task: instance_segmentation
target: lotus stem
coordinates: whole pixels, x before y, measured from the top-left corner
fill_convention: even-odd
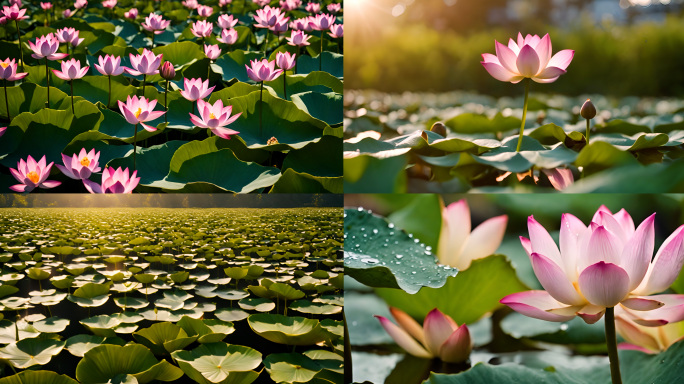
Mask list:
[[[284,97],[286,101],[287,99],[287,94],[286,85],[287,81],[286,76],[286,70],[283,74],[284,90]]]
[[[75,116],[74,103],[74,99],[73,82],[73,78],[70,82],[71,94],[71,98],[72,114],[74,114]]]
[[[136,171],[137,170],[136,165],[136,161],[137,143],[137,130],[138,124],[135,124],[134,129],[134,143],[133,164],[134,171]]]
[[[108,99],[107,108],[110,108],[111,100],[111,75],[108,76],[109,82],[109,90]]]
[[[49,110],[50,105],[49,104],[49,82],[50,76],[49,78],[48,60],[46,56],[45,61],[46,72],[47,90],[47,98],[46,105]]]
[[[516,149],[516,152],[520,152],[521,147],[522,143],[526,117],[527,110],[528,104],[528,96],[530,83],[530,79],[526,77],[525,82],[525,91],[523,111],[522,120],[518,141]]]
[[[18,45],[20,53],[21,63],[21,72],[24,72],[24,61],[23,52],[21,44],[20,31],[18,21],[18,19],[15,19],[15,23],[17,31],[18,39]]]
[[[353,382],[352,377],[352,360],[351,347],[348,328],[346,320],[346,316],[343,310],[343,322],[344,354],[344,375],[345,379],[344,382]]]
[[[266,52],[268,40],[269,31],[270,30],[266,29],[265,38],[264,36],[263,51],[264,55],[263,57],[265,60],[266,56]]]
[[[323,46],[324,34],[322,30],[321,30],[320,42],[320,46],[319,63],[319,71],[322,71],[322,64]]]
[[[152,34],[151,40],[152,44],[151,48],[154,48],[155,44],[155,34],[153,31]]]
[[[259,116],[259,120],[260,136],[262,136],[262,124],[263,104],[262,98],[263,94],[263,81],[261,82],[260,93],[260,104],[259,108],[260,108]]]
[[[211,67],[212,62],[211,59],[208,66],[207,75],[207,80],[209,80],[210,79]]]
[[[586,119],[586,126],[587,124],[586,131],[586,145],[589,145],[590,126],[590,119]]]
[[[605,327],[606,339],[610,364],[611,376],[613,384],[622,384],[622,383],[619,365],[619,360],[617,348],[616,332],[614,314],[614,307],[606,308],[605,317]]]
[[[165,86],[165,98],[164,102],[165,110],[167,113],[164,114],[165,119],[165,123],[169,122],[168,121],[167,119],[168,111],[168,105],[167,101],[168,89],[168,85],[169,81],[167,80],[166,79]],[[168,136],[168,131],[167,134]]]
[[[6,108],[8,120],[8,125],[9,125],[11,121],[11,117],[9,107],[8,97],[7,90],[7,81],[5,78],[4,83],[4,91],[6,104]]]
[[[19,311],[17,308],[17,314],[15,318],[15,338],[18,343],[19,340],[19,334],[18,325],[18,321],[20,318]],[[10,365],[12,365],[11,363]]]
[[[145,93],[146,79],[146,74],[143,74],[143,89],[142,96],[145,97]]]

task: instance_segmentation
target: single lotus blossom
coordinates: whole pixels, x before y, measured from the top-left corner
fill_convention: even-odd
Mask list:
[[[310,17],[306,17],[304,18],[296,19],[290,23],[290,29],[298,31],[309,32],[313,31],[313,24]]]
[[[286,51],[284,52],[278,52],[276,56],[276,60],[275,61],[279,68],[285,71],[292,69],[295,65],[295,61],[296,55]]]
[[[45,58],[49,60],[54,60],[63,59],[69,55],[65,53],[57,53],[59,46],[59,42],[56,37],[52,33],[47,35],[36,38],[35,43],[29,41],[29,45],[30,49],[34,52],[31,56],[36,59],[41,59]]]
[[[275,61],[269,61],[268,59],[256,60],[250,60],[250,66],[245,65],[247,70],[248,75],[253,81],[258,82],[270,81],[274,80],[282,74],[282,69],[275,70]]]
[[[221,99],[217,100],[213,105],[199,98],[197,101],[198,110],[200,117],[190,114],[190,121],[198,127],[210,129],[215,135],[225,139],[230,139],[230,136],[238,134],[239,132],[224,127],[235,121],[241,114],[241,112],[231,116],[232,106],[224,106]]]
[[[335,14],[341,11],[341,4],[337,3],[330,3],[332,4],[328,4],[327,9],[330,13]]]
[[[52,9],[53,6],[51,2],[40,2],[40,5],[43,10],[47,10]]]
[[[308,12],[313,13],[315,14],[320,12],[321,10],[321,4],[317,3],[308,2],[305,7],[305,10]]]
[[[254,15],[254,19],[256,23],[254,27],[263,28],[267,28],[271,27],[275,24],[279,17],[283,16],[280,9],[276,7],[271,7],[267,5],[262,9],[256,10],[256,14]]]
[[[238,39],[238,34],[236,30],[231,28],[232,29],[223,29],[221,33],[221,36],[217,37],[217,40],[225,44],[231,45],[235,43]]]
[[[473,346],[468,327],[464,324],[460,326],[450,317],[444,314],[436,308],[429,312],[425,319],[422,327],[406,313],[396,308],[390,307],[390,312],[399,325],[395,324],[385,317],[376,315],[382,326],[400,347],[413,356],[429,359],[438,358],[447,363],[458,363],[465,362],[469,357]]]
[[[313,29],[320,31],[324,31],[329,29],[335,23],[336,17],[332,15],[328,14],[318,14],[314,17],[313,15],[310,19],[311,23],[312,23]]]
[[[138,9],[136,8],[131,8],[131,9],[125,12],[124,13],[124,17],[129,19],[134,20],[137,18],[138,14]]]
[[[460,270],[464,270],[468,268],[473,260],[483,258],[492,254],[498,249],[503,239],[508,219],[507,214],[491,218],[481,223],[478,227],[471,231],[471,223],[469,206],[466,200],[459,200],[442,209],[442,225],[439,238],[437,257],[440,263],[454,267]]]
[[[98,163],[100,152],[95,152],[95,149],[91,149],[88,153],[84,148],[82,148],[78,155],[74,154],[70,157],[62,153],[62,158],[64,165],[56,164],[57,168],[64,174],[70,178],[80,180],[89,179],[92,173],[98,172],[102,169],[98,165]]]
[[[16,192],[29,192],[38,187],[44,189],[53,188],[59,186],[62,182],[47,179],[50,173],[51,168],[54,163],[46,164],[46,157],[44,156],[37,162],[29,155],[26,161],[22,158],[18,163],[16,169],[10,167],[10,172],[20,184],[11,186],[10,189]]]
[[[8,20],[15,20],[19,21],[21,20],[28,19],[28,16],[25,16],[26,10],[15,4],[10,6],[3,6],[2,15]]]
[[[0,79],[8,81],[15,81],[23,79],[29,73],[17,73],[17,64],[14,59],[6,59],[0,62]]]
[[[626,342],[618,345],[618,349],[628,349],[639,350],[646,353],[653,354],[667,350],[670,346],[684,338],[684,322],[669,323],[661,326],[649,327],[638,324],[632,320],[624,312],[621,307],[617,307],[615,320],[617,333],[621,335]]]
[[[205,43],[204,47],[204,51],[206,56],[211,60],[215,60],[220,56],[221,52],[221,51],[218,45],[206,45]]]
[[[59,29],[55,32],[55,36],[60,43],[70,44],[74,47],[78,46],[85,38],[79,38],[79,31],[74,28],[68,27],[64,27],[66,28]]]
[[[156,55],[151,51],[145,48],[144,48],[142,53],[138,55],[129,54],[132,69],[125,67],[125,69],[128,73],[135,76],[144,75],[153,75],[159,73],[158,69],[161,63],[162,54]]]
[[[288,44],[294,46],[298,46],[298,47],[310,45],[308,41],[311,36],[308,35],[302,31],[293,31],[290,37],[287,38]]]
[[[81,63],[77,59],[73,58],[70,60],[66,60],[61,62],[61,71],[52,69],[53,73],[62,80],[69,81],[82,78],[87,72],[90,66],[81,67]]]
[[[196,37],[200,38],[204,38],[208,37],[212,34],[213,28],[213,23],[202,20],[196,22],[192,24],[191,31]]]
[[[154,120],[162,116],[166,112],[160,111],[153,111],[157,103],[157,100],[148,101],[146,97],[128,96],[126,102],[118,101],[119,109],[128,123],[136,125],[141,124],[145,130],[152,132],[157,130],[155,128],[145,124],[145,122]]]
[[[189,9],[192,10],[196,9],[199,5],[197,0],[185,0],[183,1],[182,2],[183,6],[184,6]]]
[[[106,76],[116,76],[121,75],[124,71],[124,67],[120,66],[121,58],[117,57],[108,54],[104,56],[100,55],[98,58],[98,64],[94,65],[98,72]]]
[[[300,7],[303,1],[299,0],[280,0],[279,2],[280,8],[284,11],[291,11],[296,9]]]
[[[222,15],[218,17],[218,19],[217,24],[223,29],[233,29],[238,22],[238,19],[234,18],[233,15]]]
[[[556,168],[552,169],[541,169],[546,175],[548,177],[549,181],[555,189],[560,191],[566,188],[574,183],[574,177],[571,169],[564,168]]]
[[[343,24],[335,24],[330,27],[330,31],[328,34],[333,38],[342,38],[343,36]]]
[[[75,12],[70,9],[65,9],[62,13],[63,18],[70,18]]]
[[[117,5],[118,1],[116,0],[106,0],[102,1],[102,6],[106,8],[112,9]]]
[[[145,19],[145,21],[141,24],[144,29],[155,34],[161,34],[167,29],[171,22],[170,20],[164,20],[162,16],[154,13],[150,13]]]
[[[184,78],[184,90],[181,90],[180,93],[183,97],[192,102],[208,97],[216,86],[209,87],[209,81],[207,80],[202,81],[201,78],[190,79]]]
[[[112,166],[104,169],[102,176],[102,180],[101,185],[86,179],[83,180],[84,185],[89,192],[94,194],[119,193],[131,193],[139,183],[141,177],[137,177],[137,170],[135,171],[129,177],[129,169],[127,168],[123,169],[120,167],[115,170]]]
[[[232,0],[219,0],[219,6],[222,7],[226,7],[224,6],[228,5],[232,3]]]
[[[87,0],[76,0],[74,3],[74,8],[79,9],[85,8],[87,6],[88,2]]]
[[[206,17],[204,18],[211,16],[213,13],[213,9],[211,6],[199,5],[198,4],[197,11],[199,16],[202,17]]]

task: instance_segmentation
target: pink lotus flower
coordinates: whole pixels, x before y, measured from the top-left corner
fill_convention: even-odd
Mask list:
[[[218,45],[206,45],[205,43],[204,47],[204,51],[206,56],[211,60],[215,60],[220,56],[221,52],[221,51]]]
[[[231,45],[235,43],[238,39],[238,34],[236,30],[234,29],[223,29],[221,33],[221,36],[217,38],[217,40],[225,44]]]
[[[660,325],[684,319],[684,295],[663,295],[647,296],[667,289],[676,278],[684,263],[684,225],[680,226],[661,246],[652,262],[651,257],[654,247],[654,214],[645,219],[636,230],[631,217],[624,209],[613,215],[605,206],[600,206],[588,227],[571,214],[564,214],[561,221],[560,242],[560,251],[549,234],[531,215],[528,219],[529,239],[521,237],[523,247],[530,257],[534,271],[544,290],[522,292],[507,296],[500,301],[524,315],[550,321],[568,321],[578,314],[586,323],[593,323],[599,320],[607,309],[620,304],[636,323],[647,326]]]
[[[254,19],[256,23],[255,26],[259,28],[268,28],[273,26],[277,21],[279,17],[285,16],[281,14],[281,10],[278,8],[271,7],[267,5],[262,9],[256,10],[256,14],[254,15]]]
[[[571,170],[566,168],[557,168],[553,169],[541,169],[547,176],[550,182],[555,189],[560,191],[566,188],[574,183],[574,177]]]
[[[124,170],[120,167],[115,170],[111,167],[105,168],[102,174],[102,180],[101,185],[89,180],[83,180],[84,185],[89,192],[94,194],[96,193],[100,194],[113,193],[131,193],[138,184],[141,178],[136,177],[138,171],[134,171],[132,175],[129,176],[129,169],[125,168]]]
[[[59,46],[59,42],[56,37],[52,34],[47,34],[49,35],[42,36],[36,39],[35,43],[29,41],[29,45],[32,51],[34,52],[31,56],[36,59],[41,59],[46,58],[49,60],[55,60],[62,59],[68,56],[66,53],[56,53]]]
[[[10,6],[15,5],[19,7],[23,6],[22,5],[22,0],[9,0],[9,2]]]
[[[231,29],[236,26],[238,22],[239,21],[232,16],[234,15],[222,15],[218,17],[218,25],[223,29]]]
[[[495,40],[496,55],[488,54],[482,54],[483,59],[481,63],[492,77],[501,81],[517,83],[526,78],[530,78],[537,83],[551,83],[558,79],[560,75],[564,74],[574,55],[574,50],[562,50],[552,57],[551,39],[547,33],[541,40],[537,35],[527,35],[524,39],[519,32],[516,44],[511,38],[507,47]]]
[[[44,156],[37,162],[29,155],[26,161],[21,158],[17,165],[17,169],[10,168],[10,172],[20,184],[11,186],[10,189],[16,192],[29,192],[38,187],[44,189],[53,188],[59,186],[62,182],[50,180],[46,180],[50,173],[53,162],[46,165],[46,157]]]
[[[281,69],[275,70],[275,61],[270,61],[270,63],[267,59],[263,59],[260,61],[255,59],[250,61],[250,66],[246,66],[248,76],[254,81],[257,82],[270,81],[274,80],[282,74],[283,70]]]
[[[124,67],[121,67],[120,64],[121,58],[111,55],[107,55],[103,56],[101,54],[98,58],[98,64],[94,65],[98,72],[106,76],[116,76],[121,75],[124,71]]]
[[[190,79],[184,78],[184,90],[181,90],[180,93],[186,99],[193,102],[198,100],[203,99],[209,96],[215,87],[216,86],[209,87],[209,81],[207,80],[202,81],[201,78]]]
[[[29,73],[17,73],[17,65],[14,59],[7,58],[3,61],[0,61],[0,79],[8,81],[14,81],[23,79]]]
[[[232,3],[232,0],[219,0],[219,6],[222,7],[223,7]]]
[[[152,132],[157,130],[156,128],[145,124],[145,122],[157,119],[166,113],[163,111],[153,111],[157,103],[157,100],[148,101],[145,97],[128,96],[125,105],[122,101],[118,101],[119,108],[128,123],[136,125],[141,124],[145,130]]]
[[[81,68],[81,63],[77,59],[73,58],[70,60],[61,62],[61,71],[52,69],[53,73],[62,80],[69,81],[82,78],[87,72],[90,66],[86,66],[83,68]]]
[[[279,2],[280,8],[284,11],[291,11],[296,9],[300,7],[303,1],[299,0],[280,0]]]
[[[211,16],[213,13],[213,9],[211,6],[199,5],[198,4],[197,11],[199,16],[202,17],[206,17],[204,18]]]
[[[330,32],[328,33],[331,37],[336,38],[342,38],[343,36],[343,24],[335,24],[330,27]]]
[[[309,32],[313,31],[313,24],[310,17],[306,17],[304,18],[296,19],[290,23],[290,28],[294,30],[300,31]]]
[[[26,15],[25,17],[26,9],[22,9],[16,4],[9,6],[3,6],[2,15],[8,20],[23,20],[29,18]]]
[[[284,17],[286,16],[282,15],[277,18],[277,19],[274,25],[269,27],[269,29],[275,33],[282,33],[287,31],[288,27],[289,17]]]
[[[66,155],[62,154],[62,158],[64,165],[56,165],[61,172],[70,178],[80,180],[88,179],[92,173],[98,172],[102,169],[98,165],[98,163],[100,152],[95,152],[94,148],[87,152],[83,147],[78,155],[74,154],[70,157]]]
[[[171,21],[169,20],[164,20],[162,16],[152,13],[146,17],[144,22],[141,24],[144,29],[155,34],[161,34],[170,25]]]
[[[175,77],[176,71],[175,73],[175,69],[172,64],[168,61],[164,62],[160,70],[160,76],[166,80],[171,80]]]
[[[306,4],[305,9],[307,12],[314,13],[319,13],[321,10],[321,4],[317,3],[312,3],[310,2]]]
[[[72,16],[75,12],[70,9],[66,9],[62,12],[63,18],[68,18]]]
[[[507,214],[491,218],[481,223],[478,227],[471,231],[471,223],[469,206],[466,200],[460,200],[442,209],[442,224],[439,239],[437,256],[441,264],[452,266],[460,270],[464,270],[468,268],[473,260],[483,258],[492,254],[498,249],[503,239],[508,219]]]
[[[182,1],[182,3],[185,7],[191,10],[196,9],[199,5],[197,0],[186,0]]]
[[[328,4],[327,9],[330,13],[335,14],[341,11],[341,4],[337,3],[330,3],[332,4]]]
[[[270,2],[270,0],[252,0],[253,2],[254,3],[258,5],[259,7],[263,7],[267,6]]]
[[[84,39],[82,38],[79,39],[79,31],[74,28],[64,27],[66,28],[59,29],[54,33],[58,41],[61,43],[71,44],[74,47],[78,46]]]
[[[684,338],[684,323],[680,322],[676,323],[669,323],[661,326],[653,327],[649,327],[638,324],[630,319],[621,307],[617,307],[615,320],[617,332],[627,341],[618,345],[618,349],[628,349],[639,350],[646,353],[653,354],[667,350],[670,346]]]
[[[296,55],[291,53],[287,52],[278,52],[276,56],[276,63],[278,67],[285,71],[292,69],[295,65],[295,61]]]
[[[132,68],[124,68],[128,73],[135,76],[144,75],[153,75],[159,73],[158,69],[161,63],[162,54],[156,55],[144,47],[142,54],[137,55],[129,54]]]
[[[130,10],[125,12],[124,15],[124,17],[129,19],[134,20],[137,18],[138,14],[138,9],[136,8],[131,8]]]
[[[118,1],[116,0],[106,0],[102,2],[102,6],[106,8],[112,9],[117,5]]]
[[[232,116],[231,117],[232,107],[231,105],[224,107],[222,100],[217,100],[213,105],[198,98],[197,103],[200,117],[190,114],[190,121],[198,127],[210,129],[213,133],[222,138],[226,139],[230,139],[230,136],[238,134],[239,132],[224,127],[235,121],[242,113],[238,113]]]
[[[400,347],[413,356],[427,359],[438,358],[447,363],[458,363],[467,361],[473,346],[468,327],[464,324],[460,326],[450,317],[444,314],[436,308],[429,312],[425,319],[422,328],[416,321],[403,311],[390,307],[390,311],[397,322],[398,326],[385,317],[376,315],[382,326]]]
[[[191,28],[191,31],[196,37],[203,38],[209,37],[212,33],[213,29],[213,23],[202,20],[194,23]]]
[[[53,6],[51,2],[40,2],[40,5],[43,10],[47,10],[52,9]]]
[[[292,32],[291,36],[287,38],[288,44],[294,46],[298,46],[298,47],[310,45],[308,41],[310,37],[310,36],[305,33],[302,31],[296,31]]]
[[[317,14],[314,18],[313,15],[310,19],[313,29],[320,31],[328,30],[335,23],[336,17],[329,14]]]
[[[74,8],[79,9],[81,9],[87,6],[88,2],[87,0],[76,0],[74,3]]]

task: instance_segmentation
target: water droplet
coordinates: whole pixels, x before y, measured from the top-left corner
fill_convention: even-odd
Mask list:
[[[375,264],[379,263],[379,260],[372,258],[365,258],[367,259],[362,259],[361,262],[368,264]]]
[[[431,246],[427,246],[426,249],[427,251],[431,251],[432,249],[432,247]]]
[[[417,272],[416,271],[412,271],[411,274],[415,275]]]
[[[568,329],[568,325],[566,324],[561,324],[560,327],[561,331],[566,331]]]
[[[361,227],[360,230],[360,231],[364,232],[362,231],[365,231],[365,227]]]
[[[373,234],[378,234],[379,230],[378,232],[378,229],[373,229],[372,233],[373,231]]]
[[[399,254],[398,253],[395,257],[398,259],[404,258],[403,257],[403,255]]]
[[[402,263],[400,261],[396,261],[395,263],[396,265],[400,265]]]
[[[414,243],[418,243],[421,241],[418,239],[414,239]]]
[[[392,223],[389,223],[388,226],[388,228],[392,229],[393,228],[396,226]]]
[[[357,209],[359,212],[363,212],[364,210],[364,208],[363,207],[358,207]]]

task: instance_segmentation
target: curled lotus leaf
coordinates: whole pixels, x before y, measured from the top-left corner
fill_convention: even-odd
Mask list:
[[[312,345],[320,342],[333,340],[336,337],[325,329],[318,320],[301,317],[292,317],[276,314],[254,314],[249,316],[248,322],[253,331],[262,337],[270,341],[281,344],[294,345]]]
[[[36,365],[44,365],[48,363],[52,357],[60,353],[66,343],[58,340],[32,338],[34,339],[26,339],[10,344],[3,348],[0,348],[0,359],[8,360],[15,368],[24,369]]]
[[[204,344],[190,351],[173,351],[172,356],[187,375],[198,383],[247,384],[252,382],[260,375],[254,371],[262,362],[262,357],[261,353],[249,347],[219,342]]]
[[[148,347],[156,355],[164,355],[177,350],[182,349],[196,340],[198,336],[189,336],[180,326],[167,322],[162,322],[151,325],[151,327],[142,329],[133,333],[133,337],[140,343]]]
[[[38,371],[26,370],[12,376],[5,377],[0,379],[0,384],[78,384],[77,381],[65,375],[60,375],[52,371],[46,371],[42,370]]]

